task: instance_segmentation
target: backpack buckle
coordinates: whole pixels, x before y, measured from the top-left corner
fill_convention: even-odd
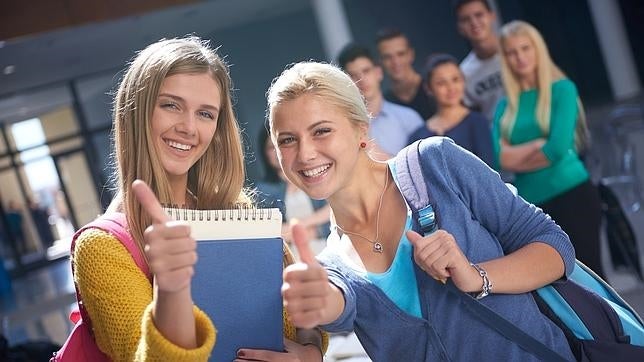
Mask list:
[[[422,235],[426,236],[434,232],[437,228],[434,209],[431,204],[429,204],[418,211],[419,216],[418,221]]]

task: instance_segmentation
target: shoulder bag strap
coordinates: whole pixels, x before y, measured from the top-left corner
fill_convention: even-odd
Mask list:
[[[76,240],[81,233],[88,229],[99,229],[111,234],[124,245],[132,257],[138,267],[151,282],[152,277],[145,259],[140,249],[127,230],[127,223],[124,213],[111,213],[105,214],[86,225],[75,233],[72,239],[70,251],[70,255],[73,255],[75,248]],[[75,282],[74,284],[76,297],[80,315],[84,323],[88,325],[89,331],[93,333],[91,326],[91,321],[83,304],[81,295]],[[71,262],[72,274],[74,276],[74,266]]]

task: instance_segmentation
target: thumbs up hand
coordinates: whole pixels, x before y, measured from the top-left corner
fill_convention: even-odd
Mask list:
[[[143,234],[144,238],[144,251],[147,257],[151,271],[154,275],[156,287],[159,291],[172,293],[181,291],[189,287],[194,270],[194,266],[197,260],[196,242],[191,236],[191,228],[186,224],[178,221],[174,221],[166,214],[155,195],[146,183],[140,180],[135,180],[132,185],[132,189],[143,210],[152,218],[152,224],[146,228]]]
[[[413,247],[413,254],[416,264],[429,275],[436,280],[445,283],[447,278],[451,278],[454,283],[461,291],[468,292],[480,291],[481,284],[481,278],[476,270],[470,266],[469,262],[452,235],[444,230],[439,230],[429,235],[424,237],[414,231],[410,230],[406,234]]]
[[[282,288],[283,303],[294,325],[300,328],[312,328],[329,321],[325,318],[335,292],[340,292],[329,284],[328,275],[326,271],[317,261],[309,245],[307,230],[302,225],[296,224],[292,226],[293,241],[300,256],[300,262],[286,267],[283,274],[284,282]]]

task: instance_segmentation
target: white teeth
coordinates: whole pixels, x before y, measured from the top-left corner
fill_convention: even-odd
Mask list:
[[[191,149],[193,147],[190,145],[182,144],[174,141],[168,140],[166,142],[169,146],[180,150],[187,151]]]
[[[325,171],[331,166],[329,165],[325,165],[313,169],[307,170],[303,170],[302,173],[307,177],[314,177],[319,175]]]

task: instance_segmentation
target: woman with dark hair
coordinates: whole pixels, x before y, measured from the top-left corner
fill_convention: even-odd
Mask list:
[[[426,120],[425,124],[412,133],[409,139],[409,144],[417,140],[433,136],[445,136],[454,140],[456,144],[470,151],[480,158],[488,165],[492,165],[492,153],[491,134],[488,120],[480,113],[470,111],[463,103],[465,84],[465,79],[456,59],[449,54],[434,54],[427,59],[424,73],[425,77],[424,88],[427,94],[435,98],[437,105],[437,111],[433,116]]]

